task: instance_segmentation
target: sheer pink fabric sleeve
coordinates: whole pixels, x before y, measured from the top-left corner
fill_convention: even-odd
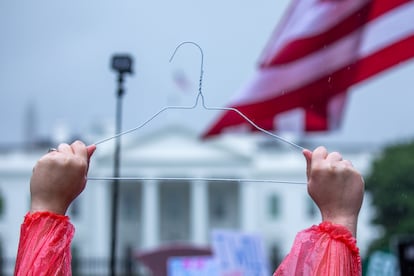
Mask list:
[[[356,245],[356,240],[348,229],[342,226],[333,224],[329,222],[323,222],[321,224],[302,231],[297,234],[292,249],[275,272],[273,276],[314,275],[358,276],[362,275],[361,261],[358,249]]]
[[[32,214],[28,213],[25,217],[23,224],[21,226],[21,232],[14,275],[71,275],[71,255],[70,246],[74,233],[74,226],[69,222],[69,217],[46,212],[37,212]]]

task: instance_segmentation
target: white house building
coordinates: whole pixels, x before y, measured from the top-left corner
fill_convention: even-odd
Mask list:
[[[319,212],[307,194],[304,158],[299,150],[259,135],[241,136],[224,136],[220,138],[204,141],[183,126],[172,125],[142,136],[134,134],[122,137],[121,175],[130,179],[120,181],[120,195],[117,256],[123,257],[131,251],[136,252],[153,249],[163,245],[180,242],[209,246],[211,229],[233,229],[260,234],[268,250],[269,258],[276,255],[281,258],[288,252],[298,231],[320,222]],[[69,214],[76,228],[73,244],[73,256],[82,259],[107,260],[109,255],[110,225],[111,180],[104,179],[112,176],[113,166],[113,141],[99,145],[90,165],[89,177],[103,179],[89,181],[86,189],[70,208]],[[18,151],[11,151],[0,155],[0,195],[1,199],[0,218],[0,251],[2,256],[12,261],[2,269],[11,274],[18,243],[20,225],[29,207],[29,181],[33,165],[44,152],[23,153]],[[365,199],[358,229],[358,243],[363,255],[369,243],[378,233],[368,223],[373,210],[369,205],[369,197]],[[339,150],[364,174],[368,171],[374,153],[362,148],[353,149],[337,146],[333,150]],[[302,184],[251,181],[254,180],[267,180],[293,182]],[[105,266],[102,273],[108,270]]]

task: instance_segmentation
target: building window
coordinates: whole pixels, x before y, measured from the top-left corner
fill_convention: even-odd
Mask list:
[[[273,219],[275,219],[279,217],[280,213],[280,199],[279,195],[275,194],[273,194],[269,197],[268,202],[268,210],[269,216]]]
[[[230,229],[239,227],[240,219],[239,198],[240,192],[238,183],[227,183],[224,185],[220,181],[215,183],[209,183],[208,192],[209,193],[208,198],[209,226],[211,229],[218,228],[226,228]]]
[[[81,262],[79,247],[76,245],[72,245],[71,248],[71,253],[72,257],[71,262],[71,266],[73,275],[79,275],[80,271],[80,260]]]
[[[171,182],[160,187],[160,236],[162,241],[184,241],[189,240],[190,236],[190,187],[188,182]]]
[[[80,198],[78,197],[72,202],[69,209],[70,217],[74,219],[79,219],[80,216],[81,206]]]
[[[139,201],[136,199],[141,197],[137,194],[138,192],[132,189],[124,189],[126,190],[122,191],[121,198],[121,213],[123,218],[127,221],[135,221],[138,219],[139,215]]]
[[[277,268],[279,266],[283,259],[280,248],[279,248],[278,244],[273,244],[270,248],[270,259],[271,265],[273,268]]]
[[[3,217],[5,210],[5,199],[2,192],[0,190],[0,218]]]
[[[212,204],[211,209],[213,219],[220,221],[225,219],[227,215],[226,211],[225,200],[222,195],[218,194],[212,200]]]
[[[28,205],[27,210],[31,210],[31,196],[29,193],[27,196],[27,202],[26,200],[27,203],[27,207]]]
[[[316,205],[313,200],[309,197],[308,196],[306,201],[307,203],[307,210],[306,210],[308,217],[312,219],[316,217],[318,213],[318,209]]]

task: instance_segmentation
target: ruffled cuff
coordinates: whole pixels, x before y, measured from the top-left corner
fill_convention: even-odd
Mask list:
[[[28,212],[25,216],[25,218],[23,224],[27,223],[31,223],[35,220],[41,218],[47,218],[54,219],[58,220],[62,222],[69,222],[69,217],[67,216],[54,213],[46,211],[39,211],[32,213]]]
[[[359,256],[359,249],[357,246],[357,242],[350,231],[345,227],[341,225],[335,224],[332,223],[328,221],[325,221],[320,224],[316,226],[315,225],[310,228],[311,229],[315,231],[320,231],[320,232],[328,234],[332,239],[339,241],[345,244],[352,253]]]
[[[351,233],[346,227],[328,222],[322,222],[321,224],[313,226],[298,233],[291,250],[275,272],[273,276],[310,275],[314,276],[319,275],[357,276],[362,275],[361,261],[358,248],[356,244],[356,240]]]

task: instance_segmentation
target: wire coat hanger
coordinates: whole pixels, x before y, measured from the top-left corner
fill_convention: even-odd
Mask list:
[[[202,48],[197,43],[190,41],[186,41],[179,44],[175,49],[169,61],[170,63],[179,49],[185,44],[190,44],[195,46],[199,49],[201,57],[200,68],[200,73],[198,91],[194,104],[190,106],[166,106],[157,112],[141,124],[135,127],[98,141],[94,143],[96,146],[130,133],[137,131],[145,126],[162,113],[168,110],[185,110],[194,109],[198,106],[201,98],[201,105],[205,110],[224,111],[231,111],[235,112],[248,122],[252,126],[259,131],[295,148],[302,151],[304,148],[282,137],[260,127],[238,109],[230,107],[210,107],[206,105],[202,89],[204,69],[204,54]],[[306,184],[306,182],[294,181],[287,181],[264,179],[244,179],[222,178],[198,177],[88,177],[87,180],[116,180],[114,179],[123,180],[195,180],[218,181],[245,182],[266,182],[292,184]]]

